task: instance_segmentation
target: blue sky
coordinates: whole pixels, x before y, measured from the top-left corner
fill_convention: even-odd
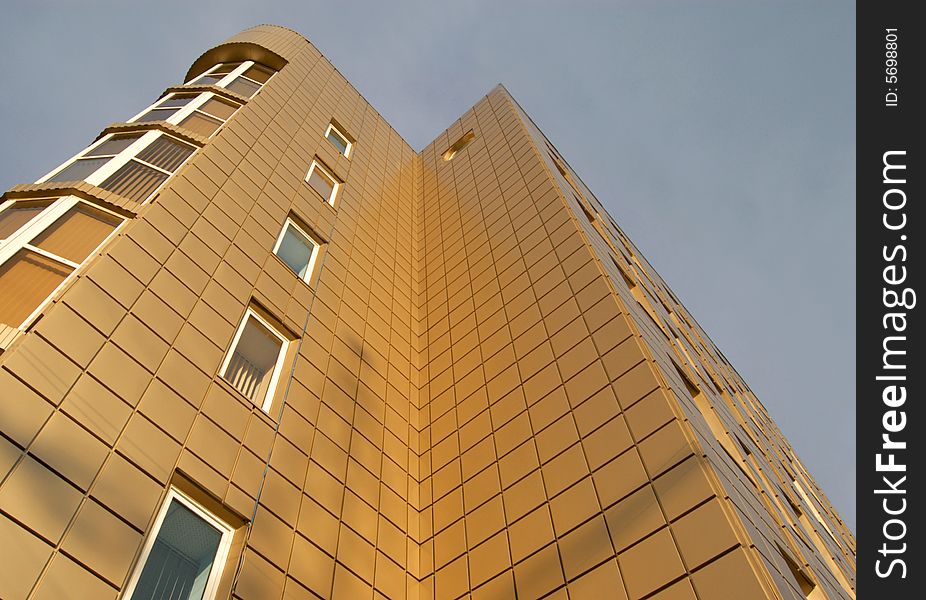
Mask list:
[[[499,81],[505,84],[649,259],[754,390],[849,525],[855,528],[855,5],[842,1],[660,0],[608,2],[556,1],[378,2],[226,1],[134,3],[111,0],[12,0],[0,25],[0,66],[6,92],[0,96],[0,123],[6,136],[0,167],[0,188],[33,181],[85,146],[109,123],[130,117],[181,78],[198,54],[240,30],[258,23],[284,24],[308,37],[416,149],[420,149]]]

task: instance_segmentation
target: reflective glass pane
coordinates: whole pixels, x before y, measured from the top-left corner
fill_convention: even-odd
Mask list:
[[[315,246],[300,232],[288,223],[277,251],[277,256],[281,258],[299,277],[305,277],[310,260]]]
[[[110,156],[118,154],[124,150],[133,143],[140,138],[143,134],[130,134],[128,135],[114,135],[98,146],[86,153],[86,156]]]
[[[153,121],[166,120],[169,118],[179,110],[178,108],[154,108],[141,116],[134,122],[148,122]]]
[[[193,85],[211,85],[216,83],[225,77],[225,75],[204,75],[196,79],[189,84]]]
[[[208,137],[210,136],[222,125],[223,121],[214,118],[204,114],[194,111],[185,119],[179,125],[195,133]]]
[[[145,200],[168,178],[167,174],[140,163],[134,160],[130,160],[99,186],[127,198],[141,202]]]
[[[173,498],[158,532],[132,596],[132,600],[202,600],[222,537],[221,532],[179,501]]]
[[[0,267],[0,323],[16,328],[45,301],[73,270],[69,267],[32,251],[23,249],[19,251]]]
[[[260,85],[250,80],[240,76],[224,87],[249,98],[255,94],[260,89]]]
[[[160,107],[181,107],[187,104],[199,94],[174,94],[157,105]]]
[[[196,149],[192,146],[184,143],[167,136],[162,136],[157,138],[140,152],[136,156],[140,159],[150,164],[170,172],[175,171]]]
[[[274,71],[261,65],[255,64],[246,70],[243,75],[253,80],[262,84],[267,82],[274,72]]]
[[[253,316],[249,316],[247,321],[223,375],[239,392],[259,406],[263,404],[267,394],[271,377],[284,343]]]
[[[340,135],[334,129],[330,129],[328,133],[327,138],[338,150],[341,154],[346,155],[348,144],[347,140]]]
[[[33,201],[19,202],[15,203],[5,210],[0,213],[0,240],[6,239],[39,214],[53,202],[51,200],[38,202]]]
[[[332,193],[335,185],[333,180],[324,173],[317,167],[313,169],[308,181],[311,187],[327,201],[332,202]]]
[[[84,261],[123,220],[120,218],[80,202],[62,216],[31,241],[32,245],[78,264]]]
[[[223,120],[224,121],[231,117],[240,106],[240,105],[213,97],[197,109]]]
[[[73,181],[83,180],[112,159],[109,156],[104,158],[95,158],[79,159],[69,165],[48,179],[49,182]]]

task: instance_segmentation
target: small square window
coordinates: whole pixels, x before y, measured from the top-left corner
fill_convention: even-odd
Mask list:
[[[291,219],[288,217],[274,248],[274,253],[301,278],[306,281],[310,281],[314,268],[314,264],[317,257],[320,245],[313,237],[309,235]]]
[[[281,372],[289,340],[279,333],[252,309],[249,308],[237,331],[230,350],[222,367],[221,376],[243,395],[268,413],[271,407],[275,389]]]
[[[126,599],[176,598],[180,600],[212,600],[216,597],[218,584],[227,559],[233,535],[232,528],[177,491],[171,489],[142,552],[141,558],[127,588]]]
[[[340,184],[336,178],[324,167],[317,161],[314,160],[305,179],[313,189],[326,201],[333,206]]]
[[[345,134],[343,134],[332,122],[328,127],[325,136],[332,145],[343,155],[349,158],[352,147],[352,143]]]

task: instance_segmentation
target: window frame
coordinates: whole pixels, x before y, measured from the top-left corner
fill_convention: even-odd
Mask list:
[[[200,147],[189,142],[156,130],[151,130],[140,132],[133,132],[129,131],[107,134],[35,182],[44,183],[49,181],[53,176],[67,168],[82,158],[89,157],[89,153],[114,137],[141,133],[140,137],[116,155],[105,155],[100,158],[109,157],[108,161],[81,180],[98,187],[102,185],[107,179],[132,160],[166,175],[166,179],[143,200],[137,200],[138,204],[144,204],[158,193],[170,179],[176,173],[196,154]],[[172,172],[136,157],[162,136],[169,138],[176,142],[193,148],[193,152]]]
[[[245,60],[237,67],[228,73],[220,80],[212,84],[206,83],[200,84],[194,83],[199,79],[228,63],[224,62],[217,63],[205,71],[193,77],[184,83],[184,85],[214,85],[217,87],[225,88],[240,76],[244,76],[244,73],[253,66],[259,66],[273,72],[266,82],[262,83],[245,76],[246,79],[258,85],[258,89],[251,96],[239,95],[252,99],[261,92],[264,87],[279,71],[268,66],[252,60]]]
[[[339,154],[343,155],[345,158],[350,159],[353,147],[353,142],[350,137],[345,134],[334,122],[330,122],[325,132],[325,139],[334,146],[330,139],[329,135],[332,131],[345,142],[346,146],[343,154],[339,149]],[[336,145],[334,149],[338,149]]]
[[[304,180],[308,183],[315,169],[317,168],[327,177],[333,182],[332,190],[328,198],[322,198],[326,203],[333,207],[340,190],[342,183],[332,172],[332,171],[317,159],[314,158],[311,165]],[[319,192],[309,183],[310,188],[317,193]]]
[[[287,217],[273,248],[273,254],[286,264],[277,253],[280,246],[285,236],[287,229],[291,226],[300,234],[304,236],[313,246],[306,269],[305,276],[300,276],[294,272],[295,275],[307,283],[311,281],[314,274],[315,265],[321,250],[321,244],[315,236],[311,235],[291,217]]]
[[[137,121],[142,117],[154,110],[158,109],[162,103],[175,97],[185,95],[195,95],[188,102],[165,119],[158,119],[182,128],[181,122],[196,112],[217,120],[221,122],[219,126],[213,133],[206,137],[210,138],[217,135],[234,114],[226,119],[208,113],[201,109],[211,98],[237,105],[235,114],[243,105],[239,102],[222,97],[212,92],[204,92],[200,93],[192,92],[172,92],[159,99],[132,117],[126,122],[133,123],[148,123],[157,121]]]
[[[33,252],[73,269],[61,282],[16,329],[24,330],[46,309],[48,305],[74,278],[82,267],[108,243],[122,228],[128,220],[125,216],[105,208],[95,203],[85,201],[75,196],[65,196],[55,199],[41,212],[0,243],[0,268],[21,250]],[[77,205],[82,203],[92,208],[119,218],[121,222],[95,247],[80,264],[31,244],[30,242],[55,223]],[[18,201],[33,201],[33,199],[11,200],[0,203],[0,213],[12,206]],[[37,198],[37,202],[47,198]]]
[[[148,533],[141,553],[134,567],[125,589],[124,600],[130,600],[135,592],[136,588],[167,514],[168,508],[175,499],[206,522],[220,531],[222,536],[219,546],[216,552],[203,594],[203,600],[215,600],[218,589],[230,552],[235,531],[232,526],[218,518],[194,500],[173,486],[169,490]]]
[[[19,237],[26,228],[33,226],[36,221],[54,204],[60,200],[60,197],[50,197],[46,198],[42,198],[12,199],[0,201],[0,216],[7,210],[12,209],[16,204],[23,203],[40,203],[47,202],[48,204],[37,214],[22,224],[7,237],[0,240],[0,257],[7,243]],[[0,258],[0,265],[4,260]]]
[[[257,406],[265,413],[269,415],[276,394],[276,390],[288,352],[292,340],[280,333],[276,327],[258,313],[253,307],[249,306],[239,324],[234,335],[224,358],[218,375],[237,392],[249,402]],[[283,343],[276,359],[265,396],[260,404],[256,401],[249,398],[239,391],[226,376],[226,372],[234,355],[248,321],[252,317]]]

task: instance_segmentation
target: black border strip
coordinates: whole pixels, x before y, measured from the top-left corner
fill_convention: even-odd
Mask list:
[[[922,7],[912,2],[859,0],[857,6],[856,56],[857,116],[857,424],[858,598],[923,598],[924,580],[922,513],[926,508],[923,498],[923,469],[916,457],[922,455],[924,370],[922,309],[913,298],[922,291],[926,262],[923,258],[924,217],[923,166],[926,156],[922,148],[924,100],[923,79],[926,72],[922,50],[926,23],[914,17]],[[885,448],[884,434],[893,443]]]

